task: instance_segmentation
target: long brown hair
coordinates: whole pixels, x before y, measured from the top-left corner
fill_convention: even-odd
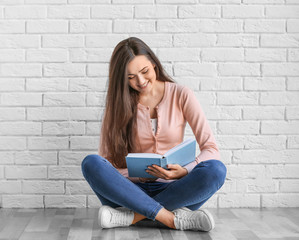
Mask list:
[[[118,43],[113,52],[110,60],[109,69],[109,83],[107,92],[104,116],[102,122],[99,152],[100,155],[110,161],[115,168],[126,168],[126,164],[125,157],[128,153],[133,152],[140,148],[140,143],[137,134],[137,123],[136,119],[137,113],[137,106],[139,99],[139,92],[129,86],[129,82],[127,74],[127,65],[135,56],[142,55],[146,56],[149,61],[155,66],[156,78],[161,81],[175,82],[164,70],[159,60],[152,51],[141,39],[134,37],[130,37]]]

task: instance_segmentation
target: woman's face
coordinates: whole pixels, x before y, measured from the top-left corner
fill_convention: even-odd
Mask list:
[[[156,81],[156,74],[154,68],[155,66],[148,60],[146,56],[142,55],[138,55],[133,58],[128,64],[127,68],[129,85],[134,89],[138,91],[141,95],[146,94],[152,89]]]

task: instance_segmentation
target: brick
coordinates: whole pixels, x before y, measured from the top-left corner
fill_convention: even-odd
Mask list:
[[[218,35],[217,44],[216,43],[217,46],[228,47],[255,47],[259,46],[259,36],[257,35],[249,34],[245,34],[239,33],[241,34],[220,34]]]
[[[202,49],[202,60],[205,61],[215,61],[219,62],[226,61],[243,61],[244,59],[244,52],[242,49],[236,48],[206,48]]]
[[[299,75],[299,71],[298,64],[296,63],[262,63],[262,72],[264,76],[297,76]]]
[[[229,194],[227,194],[219,195],[219,207],[222,208],[244,207],[260,207],[260,195],[258,194],[248,194],[234,193],[236,194],[231,193]]]
[[[279,181],[280,192],[285,193],[283,192],[290,193],[299,192],[299,180],[293,179],[295,180],[291,179],[284,179]]]
[[[41,137],[29,137],[28,140],[28,149],[33,150],[41,150],[50,149],[48,150],[68,149],[69,142],[68,137],[52,137],[45,136]]]
[[[84,45],[84,36],[78,35],[64,35],[61,34],[57,35],[48,35],[42,36],[42,47],[47,48],[64,48],[79,47],[83,47]]]
[[[299,205],[298,200],[299,194],[294,193],[292,194],[288,193],[282,194],[284,193],[276,193],[274,194],[263,194],[262,197],[262,207],[298,207]]]
[[[81,166],[49,166],[48,170],[49,174],[48,178],[51,179],[84,179],[83,174],[82,176]]]
[[[299,32],[299,26],[298,28],[299,24],[299,20],[297,19],[290,19],[288,20],[287,21],[287,32]]]
[[[285,21],[286,20],[263,20],[259,19],[257,20],[245,20],[244,23],[244,30],[245,32],[256,33],[282,33],[286,32]]]
[[[5,175],[7,179],[43,179],[47,178],[47,168],[44,166],[5,166]]]
[[[245,140],[246,140],[245,136],[239,135],[215,135],[216,141],[220,149],[227,149],[231,150],[236,149],[243,149],[245,145]]]
[[[299,90],[299,78],[297,77],[288,77],[287,82],[287,90]]]
[[[57,135],[55,136],[61,135],[65,135],[63,136],[70,135],[83,135],[85,132],[85,124],[82,122],[74,122],[70,121],[72,122],[44,122],[43,125],[43,134],[50,135]]]
[[[107,80],[106,78],[72,78],[73,79],[69,79],[69,87],[70,91],[74,92],[78,91],[79,92],[101,91],[105,91],[106,90],[106,86]],[[88,100],[88,93],[87,95],[87,102]]]
[[[97,154],[97,151],[59,151],[59,164],[64,165],[81,165],[82,162],[84,158],[88,155],[93,154]]]
[[[102,206],[102,204],[99,199],[95,194],[91,195],[87,195],[88,203],[88,208],[98,208]]]
[[[0,179],[3,179],[4,177],[4,166],[0,166]]]
[[[23,193],[28,194],[59,194],[59,193],[63,194],[65,192],[64,187],[64,181],[34,181],[24,180],[22,185],[23,189]]]
[[[240,134],[259,134],[259,122],[253,121],[243,121],[239,122],[235,121],[222,121],[218,123],[218,134],[235,134],[233,135]]]
[[[267,173],[273,177],[274,178],[286,179],[287,178],[289,179],[294,178],[298,178],[299,165],[297,164],[277,164],[273,165],[265,165]]]
[[[65,207],[72,208],[85,208],[86,206],[86,196],[80,195],[73,196],[61,195],[46,195],[45,198],[45,204],[46,208],[67,208]]]
[[[61,107],[50,107],[52,108],[46,107],[41,107],[37,108],[27,108],[27,119],[30,120],[69,120],[70,114],[70,110],[69,108]]]
[[[63,19],[80,19],[89,18],[90,16],[90,10],[88,6],[79,5],[77,6],[68,5],[62,6],[56,5],[58,6],[48,6],[47,11],[48,9],[48,18],[58,19],[62,18]]]
[[[24,91],[25,89],[25,79],[23,78],[0,78],[0,92],[18,91]],[[1,117],[3,117],[2,115]]]
[[[65,20],[30,20],[26,22],[26,32],[29,33],[67,33],[68,31],[68,22]]]
[[[283,6],[279,5],[281,6],[266,6],[266,9],[265,14],[267,18],[298,18],[299,14],[299,6]]]
[[[194,48],[159,48],[157,51],[157,56],[160,60],[161,61],[181,61],[179,62],[188,61],[199,61],[200,59],[200,49]]]
[[[111,0],[68,0],[68,4],[104,4],[111,3]],[[115,4],[115,1],[114,2]]]
[[[105,107],[106,96],[105,93],[87,93],[87,106],[98,106]]]
[[[199,22],[198,20],[190,19],[174,19],[168,20],[170,19],[160,19],[162,20],[157,20],[157,31],[160,32],[175,33],[184,32],[188,33],[193,32],[198,32]]]
[[[264,34],[266,35],[261,34],[261,47],[299,47],[299,34]]]
[[[70,61],[75,62],[107,62],[107,58],[108,59],[111,57],[113,49],[83,49],[79,48],[81,49],[71,49],[70,52]]]
[[[190,77],[180,77],[178,78],[174,78],[174,79],[178,84],[189,87],[190,88],[194,91],[199,91],[200,89],[200,87],[201,81],[205,81],[206,79],[206,78]],[[209,79],[214,79],[212,78],[207,78]]]
[[[288,49],[288,60],[290,61],[294,61],[298,62],[299,60],[299,49]]]
[[[2,198],[2,207],[5,208],[44,208],[43,200],[43,196],[41,195],[3,195]]]
[[[206,117],[211,120],[220,120],[224,119],[226,120],[231,119],[240,120],[241,118],[241,107],[220,106],[222,107],[217,106],[215,107],[211,106],[207,108],[205,112]]]
[[[217,72],[216,68],[216,64],[212,63],[174,63],[174,75],[177,76],[215,76],[216,71]]]
[[[263,121],[261,125],[261,133],[264,134],[299,134],[299,129],[298,127],[299,121],[287,121],[289,122],[281,121]]]
[[[57,50],[52,49],[48,50],[27,50],[26,55],[26,60],[29,62],[66,62],[68,57],[68,54],[66,50]]]
[[[40,36],[28,35],[17,35],[19,34],[8,35],[2,34],[0,40],[0,44],[2,48],[7,48],[5,49],[14,48],[12,49],[19,48],[38,48],[40,45]]]
[[[203,33],[190,33],[180,34],[178,33],[173,35],[173,45],[176,47],[206,47],[215,46],[216,44],[216,34],[210,33],[207,34]]]
[[[279,150],[281,151],[275,150],[265,150],[261,149],[263,150],[238,150],[234,151],[233,162],[235,163],[264,164],[282,163],[286,164],[290,163],[294,163],[298,162],[298,157],[299,151],[297,150]]]
[[[245,59],[246,61],[255,62],[282,62],[286,61],[287,56],[286,51],[285,49],[272,49],[260,48],[258,49],[245,49]]]
[[[0,181],[0,193],[3,194],[20,194],[21,192],[21,181]]]
[[[8,165],[14,164],[14,152],[10,151],[1,151],[0,154],[1,164],[5,165],[6,164],[10,164]]]
[[[6,150],[4,151],[11,150],[24,150],[26,147],[26,137],[11,137],[3,136],[5,137],[0,137],[0,150]]]
[[[220,18],[221,16],[221,10],[220,6],[206,5],[207,6],[201,5],[191,5],[185,6],[187,5],[183,6],[178,6],[178,17],[181,18]]]
[[[200,26],[199,27],[198,31],[202,32],[213,33],[237,33],[242,32],[242,25],[243,25],[241,20],[229,19],[201,19],[198,24]]]
[[[67,0],[25,0],[25,3],[28,4],[47,4],[45,5],[52,4],[60,4],[67,3]]]
[[[133,14],[134,8],[133,6],[128,6],[118,5],[120,6],[113,4],[115,5],[103,5],[99,6],[93,5],[91,7],[91,18],[101,18],[116,19],[120,19],[133,18]],[[136,10],[138,6],[135,6],[135,12],[138,11]],[[144,9],[145,10],[149,9],[148,8]]]
[[[294,135],[296,136],[288,136],[287,147],[290,148],[299,148],[299,136],[297,135],[298,136]]]
[[[285,78],[281,77],[245,77],[244,82],[244,90],[249,90],[249,91],[253,90],[258,91],[272,91],[281,90],[281,91],[285,90]]]
[[[256,4],[284,4],[284,0],[243,0],[243,3]]]
[[[264,14],[263,15],[264,8],[263,6],[253,5],[245,5],[241,6],[235,5],[224,6],[226,5],[222,6],[223,16],[225,18],[262,18]]]
[[[5,20],[0,20],[0,33],[25,33],[25,21],[6,20]]]
[[[237,181],[237,192],[242,193],[265,193],[277,192],[278,190],[278,181],[273,181],[273,179],[264,179],[260,181],[259,181],[255,179],[244,179]]]
[[[0,122],[0,135],[12,136],[15,135],[41,135],[41,123],[33,122]]]
[[[294,119],[299,120],[299,107],[286,107],[286,119],[294,120],[296,120]]]
[[[73,33],[107,33],[112,32],[112,21],[96,20],[71,20],[70,23],[70,32]]]
[[[13,64],[8,63],[6,64],[1,64],[1,66],[0,71],[2,72],[2,76],[7,77],[37,77],[42,76],[42,65],[40,64],[23,63]]]
[[[86,127],[86,134],[89,135],[98,135],[96,134],[100,132],[101,124],[100,124],[96,122],[87,122]]]
[[[284,118],[284,111],[285,107],[283,106],[251,106],[245,106],[243,109],[243,118],[247,120],[283,120]]]
[[[100,117],[103,113],[103,109],[96,107],[80,107],[82,108],[76,107],[72,107],[70,110],[70,116],[72,120],[94,120],[99,121]]]
[[[99,144],[99,137],[81,136],[76,136],[72,137],[71,135],[70,140],[71,147],[70,148],[74,150],[76,149],[89,150],[93,150],[98,148]]]
[[[159,4],[177,4],[182,3],[182,1],[183,0],[156,0],[156,3]],[[189,3],[197,3],[197,1],[195,0],[186,0],[184,1],[183,1],[184,4]],[[117,0],[115,1],[119,1],[121,0]]]
[[[15,154],[15,163],[18,164],[22,165],[26,164],[35,165],[56,165],[57,163],[57,152],[55,151],[39,151],[25,150],[27,151],[17,152]]]
[[[95,47],[108,47],[113,48],[121,41],[127,38],[129,36],[126,34],[119,34],[115,33],[111,34],[112,33],[106,33],[108,34],[91,35],[93,36],[86,35],[85,40],[86,38],[86,47],[90,48]],[[150,35],[153,37],[156,37],[154,36]]]
[[[40,93],[33,93],[27,92],[29,93],[5,93],[1,94],[1,105],[12,106],[41,106],[42,104],[42,94]]]
[[[257,105],[258,103],[258,93],[252,92],[218,92],[217,95],[217,99],[218,105]]]
[[[87,76],[89,76],[93,77],[97,76],[101,77],[108,76],[109,70],[109,65],[105,63],[102,63],[98,64],[88,64],[87,67]]]
[[[4,49],[5,50],[0,50],[0,62],[24,62],[25,60],[25,52],[24,50],[20,50]]]
[[[48,64],[44,64],[44,76],[62,77],[80,77],[85,76],[85,64],[75,63],[64,63],[58,64],[54,63],[50,63]]]
[[[134,33],[154,32],[155,32],[155,21],[151,20],[119,20],[117,19],[114,21],[113,32],[119,33],[121,32]]]
[[[45,93],[44,96],[44,106],[85,106],[85,94],[83,93],[74,93],[68,92],[70,93]]]
[[[244,151],[252,150],[255,151],[255,149],[261,149],[265,151],[265,149],[267,149],[266,151],[272,152],[278,150],[284,150],[286,149],[286,145],[287,137],[285,136],[267,136],[259,135],[255,136],[249,135],[250,136],[246,136],[246,138],[244,142]],[[255,161],[254,159],[251,160]]]
[[[10,19],[39,19],[46,18],[47,14],[47,10],[46,7],[42,6],[9,6],[5,8],[4,17]]]
[[[152,5],[148,5],[146,6],[142,5],[138,5],[136,6],[135,7],[135,13],[134,18],[141,19],[149,19],[154,18],[158,19],[169,18],[177,18],[177,8],[176,6],[168,5],[155,5],[157,6]]]
[[[267,170],[264,165],[258,164],[234,164],[232,165],[227,165],[227,178],[232,178],[238,180],[246,178],[253,179],[255,179],[261,176],[269,177],[270,173],[267,173],[266,175],[266,170]]]
[[[67,91],[68,89],[68,79],[64,78],[26,78],[26,90],[29,91],[39,91],[43,92],[56,91],[54,92]]]
[[[89,194],[94,194],[94,193],[90,186],[87,182],[88,181],[66,181],[66,193],[69,194],[73,195],[80,194],[78,195]]]
[[[259,76],[260,74],[260,64],[256,63],[250,63],[243,62],[239,63],[220,63],[219,66],[219,74],[222,76]]]
[[[25,108],[19,108],[15,107],[11,108],[5,107],[4,108],[0,108],[1,115],[0,116],[0,121],[17,120],[25,120]]]
[[[299,97],[298,93],[296,92],[262,92],[261,94],[260,101],[261,105],[298,105]]]

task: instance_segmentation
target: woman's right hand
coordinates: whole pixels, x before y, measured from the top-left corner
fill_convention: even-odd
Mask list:
[[[139,181],[144,183],[147,182],[154,182],[157,181],[155,180],[159,178],[144,178],[139,177]]]

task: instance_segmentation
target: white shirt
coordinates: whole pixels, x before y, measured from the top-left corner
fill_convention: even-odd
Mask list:
[[[154,134],[155,135],[156,135],[157,127],[157,118],[152,119],[151,117],[152,130]]]

